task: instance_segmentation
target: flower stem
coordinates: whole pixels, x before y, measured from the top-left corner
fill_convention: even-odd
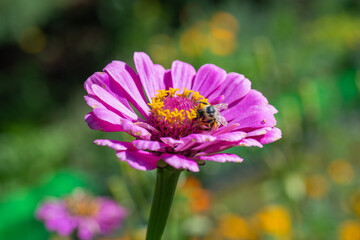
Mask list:
[[[168,166],[164,168],[157,168],[157,175],[154,195],[151,210],[147,231],[146,240],[161,240],[166,224],[172,203],[177,184],[181,171]]]

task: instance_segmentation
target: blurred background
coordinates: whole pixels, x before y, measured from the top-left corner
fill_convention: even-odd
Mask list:
[[[252,81],[252,87],[262,92],[279,111],[276,117],[284,138],[261,149],[239,147],[228,151],[239,155],[246,160],[242,163],[207,163],[199,173],[183,173],[180,182],[164,239],[179,240],[290,239],[323,240],[360,240],[360,120],[360,2],[356,0],[319,1],[299,0],[245,0],[241,1],[221,0],[180,1],[150,0],[123,1],[119,0],[1,0],[0,5],[0,101],[1,107],[0,130],[0,239],[66,239],[47,232],[42,223],[34,219],[34,211],[40,202],[50,196],[60,197],[70,193],[75,187],[81,187],[97,195],[111,196],[131,211],[124,227],[104,239],[143,240],[155,179],[155,172],[139,172],[119,162],[112,150],[91,144],[96,138],[108,138],[128,141],[132,139],[123,134],[97,132],[89,129],[83,119],[85,114],[90,111],[84,100],[83,82],[95,71],[99,71],[112,60],[119,59],[133,66],[133,51],[146,51],[153,61],[169,68],[172,61],[177,59],[191,63],[197,68],[206,63],[213,63],[226,70],[242,73]]]

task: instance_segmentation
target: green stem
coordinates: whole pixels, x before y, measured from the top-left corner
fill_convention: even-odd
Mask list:
[[[163,168],[157,168],[157,174],[155,190],[151,210],[147,231],[146,240],[161,240],[166,224],[172,203],[177,184],[181,171],[175,169],[169,166]]]

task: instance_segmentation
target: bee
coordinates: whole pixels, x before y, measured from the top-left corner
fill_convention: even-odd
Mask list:
[[[211,105],[204,102],[199,102],[203,104],[203,107],[197,109],[197,118],[200,122],[199,123],[200,127],[205,130],[212,130],[214,131],[218,129],[218,127],[222,125],[225,126],[228,124],[225,118],[220,114],[219,110],[224,110],[228,108],[228,104],[226,103],[222,103],[215,105]]]

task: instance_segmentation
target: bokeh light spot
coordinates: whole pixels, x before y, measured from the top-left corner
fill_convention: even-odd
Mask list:
[[[46,45],[46,36],[42,30],[40,28],[32,26],[25,29],[20,35],[19,40],[19,44],[22,50],[27,53],[31,54],[35,54],[40,52],[43,51]]]

